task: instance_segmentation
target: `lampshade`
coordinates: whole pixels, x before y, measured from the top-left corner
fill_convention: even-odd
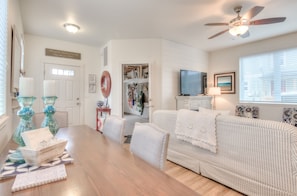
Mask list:
[[[71,33],[75,33],[81,28],[77,25],[69,23],[65,23],[64,26],[67,31]]]
[[[212,87],[208,88],[208,95],[214,96],[219,95],[221,95],[221,88],[219,87]]]

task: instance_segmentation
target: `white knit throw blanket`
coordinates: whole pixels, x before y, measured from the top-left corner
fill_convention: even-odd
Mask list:
[[[175,132],[177,139],[179,139],[192,143],[192,144],[208,150],[212,152],[216,153],[217,146],[216,137],[216,117],[219,113],[208,111],[210,112],[198,112],[184,109],[178,110],[176,125]]]

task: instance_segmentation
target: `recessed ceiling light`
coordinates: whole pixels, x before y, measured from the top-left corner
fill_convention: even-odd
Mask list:
[[[71,33],[75,33],[81,28],[77,25],[69,23],[65,23],[64,26],[67,31]]]

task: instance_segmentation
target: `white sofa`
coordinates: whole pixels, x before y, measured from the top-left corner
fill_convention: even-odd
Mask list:
[[[223,184],[247,195],[278,195],[297,195],[297,128],[288,124],[279,122],[256,119],[252,119],[228,115],[217,115],[216,120],[217,152],[215,153],[209,151],[193,145],[187,142],[176,139],[175,132],[175,128],[178,111],[170,110],[158,110],[153,113],[152,122],[162,128],[170,132],[170,136],[167,159],[200,174]]]

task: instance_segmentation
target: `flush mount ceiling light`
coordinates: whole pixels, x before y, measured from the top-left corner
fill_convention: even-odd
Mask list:
[[[81,28],[77,25],[69,23],[66,23],[63,25],[67,31],[71,33],[74,33],[79,32],[77,31]]]

